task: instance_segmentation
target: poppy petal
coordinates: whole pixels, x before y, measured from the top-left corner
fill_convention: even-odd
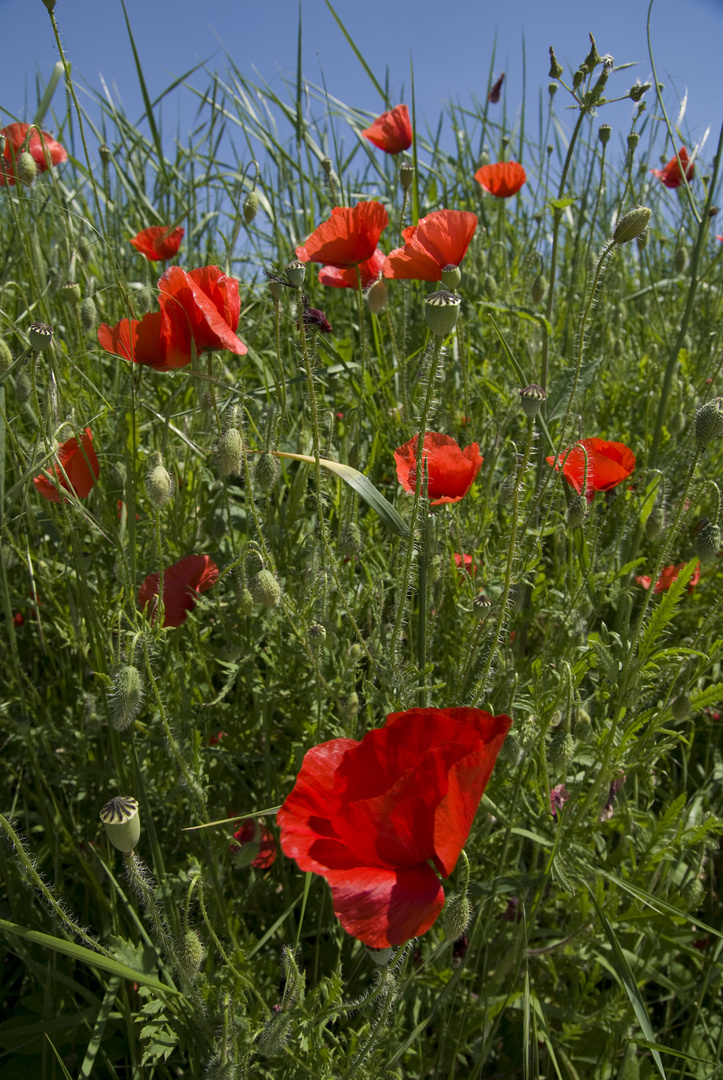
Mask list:
[[[34,483],[39,493],[49,501],[57,503],[61,501],[61,490],[73,491],[78,498],[86,498],[100,473],[99,463],[93,444],[93,436],[90,428],[86,428],[80,439],[73,437],[59,446],[56,456],[56,463],[51,467],[58,479],[55,485],[43,474],[34,478]]]
[[[392,870],[371,867],[358,867],[351,871],[328,871],[325,876],[331,888],[335,914],[346,931],[373,948],[382,948],[399,945],[426,932],[437,919],[444,905],[444,890],[437,876],[428,864],[421,864],[415,867]]]
[[[170,267],[159,280],[161,309],[173,318],[183,312],[198,352],[208,349],[228,349],[236,355],[243,355],[248,351],[219,310],[232,311],[228,287],[224,286],[220,279],[205,273],[213,268],[203,268],[190,274],[178,267]],[[208,295],[204,287],[208,287],[213,295]]]
[[[185,231],[181,226],[171,230],[164,226],[152,226],[141,231],[128,241],[133,246],[150,261],[162,261],[172,258],[178,253]]]
[[[378,148],[390,154],[396,154],[409,148],[413,140],[412,131],[407,104],[400,104],[379,116],[370,127],[362,131],[361,135]]]
[[[330,218],[319,225],[300,249],[308,260],[331,265],[341,269],[355,266],[372,258],[376,250],[380,235],[388,223],[388,213],[379,201],[359,202],[354,208],[334,207]]]
[[[499,162],[481,166],[475,173],[475,178],[486,191],[498,198],[508,198],[517,193],[526,181],[526,173],[522,165],[517,162],[510,161],[508,162]]]
[[[442,270],[449,265],[459,265],[464,257],[477,227],[478,219],[472,212],[445,210],[433,212],[420,220],[416,226],[403,230],[404,248],[392,250],[386,260],[384,266],[384,276],[389,278],[440,281]]]
[[[165,569],[163,586],[164,619],[163,626],[177,628],[183,623],[196,604],[196,595],[211,588],[218,578],[219,569],[209,556],[189,555]],[[159,574],[155,573],[147,576],[139,590],[138,601],[142,607],[153,603],[153,598],[158,595],[159,583]],[[152,607],[152,618],[155,613]]]

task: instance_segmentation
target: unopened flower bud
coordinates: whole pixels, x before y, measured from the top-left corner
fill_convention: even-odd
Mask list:
[[[612,132],[611,125],[607,124],[603,124],[599,126],[598,135],[600,142],[604,145],[608,143],[610,139]]]
[[[613,234],[613,241],[619,245],[637,238],[647,229],[651,216],[651,211],[648,207],[637,206],[619,219]]]
[[[310,646],[313,651],[319,650],[324,644],[327,634],[326,628],[321,623],[315,623],[310,626],[308,632],[308,641]]]
[[[276,483],[280,470],[279,459],[266,450],[260,457],[254,469],[254,482],[261,492],[266,492],[271,490]]]
[[[519,391],[521,407],[528,418],[533,418],[538,415],[547,397],[547,393],[537,384],[534,383]]]
[[[549,745],[547,752],[548,763],[555,772],[564,775],[569,764],[573,759],[575,747],[575,743],[572,735],[566,731],[562,730],[557,732],[553,737]]]
[[[589,37],[591,47],[589,52],[585,59],[584,64],[588,71],[592,71],[594,67],[604,62],[603,58],[599,54],[596,45],[595,37],[590,32]]]
[[[284,287],[281,282],[277,281],[272,278],[268,282],[268,290],[274,300],[278,302],[282,298],[284,291]]]
[[[92,250],[90,241],[87,236],[82,235],[78,238],[77,247],[78,254],[83,262],[83,263],[88,264]]]
[[[458,319],[461,301],[459,296],[442,289],[428,295],[425,299],[425,314],[430,331],[438,338],[444,338],[454,327]]]
[[[546,277],[541,273],[534,278],[531,288],[531,297],[534,304],[539,305],[547,294],[548,284]]]
[[[706,446],[711,439],[723,437],[723,397],[716,397],[702,406],[696,413],[694,421],[694,436],[702,446]]]
[[[22,404],[29,399],[32,393],[32,383],[27,375],[23,372],[15,379],[15,395],[18,402]]]
[[[552,47],[549,48],[550,64],[549,78],[554,79],[560,79],[564,72],[564,68],[558,62]]]
[[[34,322],[28,328],[28,337],[31,348],[38,353],[45,351],[51,344],[53,336],[53,329],[47,324],[40,322]]]
[[[581,68],[580,68],[574,72],[573,77],[573,89],[578,89],[581,85],[584,80],[585,76],[588,73]]]
[[[124,853],[131,853],[137,845],[140,835],[140,820],[138,803],[135,798],[118,796],[113,798],[103,806],[100,812],[100,820],[104,824],[108,838],[112,845]]]
[[[239,591],[238,598],[238,613],[240,617],[245,618],[252,614],[254,604],[253,597],[249,589],[245,586]]]
[[[140,671],[131,663],[120,667],[115,675],[109,701],[112,726],[119,731],[124,731],[129,728],[140,712],[144,696],[143,684]]]
[[[693,911],[698,910],[701,905],[704,895],[704,887],[701,881],[696,877],[687,883],[681,892],[681,903],[684,909],[688,911]]]
[[[264,1057],[270,1057],[281,1053],[288,1039],[292,1020],[292,1014],[289,1010],[281,1009],[273,1014],[266,1023],[256,1044],[256,1051]]]
[[[506,476],[501,485],[499,496],[501,501],[506,504],[512,503],[514,499],[517,477],[516,472],[513,472]]]
[[[280,601],[281,593],[280,585],[271,571],[267,569],[262,569],[250,580],[249,587],[252,596],[255,602],[263,607],[272,608],[276,607]]]
[[[632,131],[628,134],[627,139],[627,145],[630,152],[634,152],[637,147],[640,137],[640,133]]]
[[[705,522],[697,532],[695,538],[695,549],[702,566],[712,565],[717,559],[721,544],[721,529],[716,523]]]
[[[455,941],[463,935],[469,924],[471,916],[471,907],[469,899],[466,893],[455,893],[447,898],[443,909],[442,918],[446,938],[451,941]]]
[[[81,301],[81,289],[79,283],[67,281],[61,288],[61,295],[64,300],[72,306],[76,306]]]
[[[351,557],[357,553],[363,546],[361,531],[359,526],[355,521],[351,521],[343,525],[340,532],[339,541],[339,548],[342,554],[346,557]]]
[[[6,341],[2,338],[0,338],[0,375],[3,375],[11,367],[13,360],[12,353]]]
[[[89,296],[83,299],[80,305],[80,311],[81,323],[85,332],[90,333],[95,329],[97,322],[97,311],[94,298]]]
[[[668,423],[668,430],[673,435],[680,435],[685,429],[687,418],[685,414],[681,409],[678,412],[673,414]]]
[[[242,437],[238,429],[231,427],[223,433],[216,447],[216,460],[219,471],[223,477],[239,474],[241,467]]]
[[[683,274],[688,265],[688,253],[686,249],[682,247],[676,249],[673,260],[674,271],[678,274]]]
[[[461,281],[461,271],[458,265],[452,264],[448,264],[441,270],[441,281],[444,289],[454,292],[458,287]]]
[[[342,718],[346,721],[352,721],[358,714],[360,705],[358,696],[354,691],[342,702],[341,709]]]
[[[403,162],[400,167],[399,178],[401,187],[404,191],[408,191],[413,181],[415,172],[414,166],[409,162]]]
[[[183,975],[190,980],[194,979],[200,968],[205,952],[203,945],[196,931],[188,927],[176,949],[176,961]]]
[[[31,186],[36,178],[37,172],[37,165],[31,154],[27,151],[23,151],[17,157],[15,164],[15,171],[18,179],[24,186]]]
[[[386,283],[383,279],[378,279],[368,290],[366,294],[366,299],[369,310],[372,314],[377,314],[386,307],[388,299],[388,289]]]
[[[155,508],[159,510],[172,498],[174,490],[172,478],[164,466],[159,463],[148,474],[145,482],[147,495]]]
[[[646,521],[645,528],[646,537],[653,542],[663,531],[665,527],[665,509],[661,506],[655,506],[651,511]]]
[[[244,221],[247,226],[251,224],[256,216],[259,204],[259,199],[257,191],[253,190],[246,195],[243,206],[243,213]]]
[[[492,301],[496,299],[498,291],[497,281],[494,275],[488,272],[484,277],[483,284],[484,291],[488,298]]]
[[[300,289],[304,283],[306,270],[304,263],[297,259],[287,264],[284,271],[287,279],[294,288]]]
[[[590,717],[587,713],[581,710],[574,725],[572,734],[575,741],[584,743],[589,741],[593,738],[594,734],[591,722]]]
[[[573,530],[583,524],[588,514],[589,506],[585,494],[580,494],[573,499],[569,505],[567,511],[567,524],[569,529]]]
[[[682,722],[690,716],[692,711],[689,697],[685,694],[680,694],[671,702],[671,711],[673,718],[677,721]]]

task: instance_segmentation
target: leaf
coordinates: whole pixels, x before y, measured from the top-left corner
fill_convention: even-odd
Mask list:
[[[548,201],[548,206],[555,211],[562,211],[575,202],[578,197],[566,197]]]
[[[650,654],[656,642],[663,633],[668,624],[674,617],[677,605],[693,574],[698,564],[697,555],[681,569],[676,580],[664,596],[661,602],[654,611],[640,642],[639,658],[642,663]]]
[[[408,527],[395,509],[374,486],[366,476],[350,466],[324,458],[319,458],[319,464],[335,474],[352,488],[378,515],[391,530],[402,538],[408,537],[409,533]],[[313,465],[317,462],[313,456],[277,451],[275,456],[304,462]]]

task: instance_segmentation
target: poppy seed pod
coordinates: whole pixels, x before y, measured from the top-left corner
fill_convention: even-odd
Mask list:
[[[305,276],[305,266],[303,262],[297,259],[287,264],[284,271],[287,279],[294,288],[300,289],[304,282]]]
[[[441,271],[441,281],[444,289],[453,292],[457,289],[461,281],[461,271],[458,265],[448,264]]]
[[[368,954],[375,964],[380,967],[385,967],[388,965],[393,953],[393,948],[389,946],[385,948],[376,948],[367,945],[366,948]]]
[[[159,510],[173,497],[173,482],[170,475],[164,466],[158,463],[147,476],[145,483],[147,495],[155,508]]]
[[[119,850],[126,854],[131,853],[137,844],[140,836],[140,827],[139,806],[135,798],[118,796],[113,798],[103,806],[100,812],[100,820],[104,824],[109,841]]]
[[[400,167],[399,178],[401,187],[405,192],[409,190],[414,179],[415,169],[413,165],[409,162],[403,162]]]
[[[32,155],[27,151],[23,151],[18,156],[15,162],[15,171],[18,179],[24,186],[32,186],[37,174],[37,165]]]
[[[627,139],[627,143],[628,149],[633,153],[637,147],[641,135],[637,132],[632,131],[628,134]]]
[[[721,529],[716,523],[706,522],[698,531],[695,537],[695,547],[702,566],[711,565],[716,561],[721,545]]]
[[[53,329],[47,324],[40,322],[34,322],[28,328],[28,337],[31,348],[38,353],[44,352],[50,346],[53,336]]]
[[[454,327],[458,319],[461,301],[459,297],[443,289],[428,295],[425,299],[425,314],[430,331],[439,339],[446,337]]]
[[[271,278],[268,282],[268,290],[275,302],[279,302],[283,296],[284,288],[282,283]]]
[[[243,206],[243,213],[244,221],[247,226],[251,224],[256,216],[258,210],[259,202],[258,195],[254,189],[246,195]]]
[[[369,289],[366,295],[367,306],[372,314],[379,314],[386,306],[388,299],[388,290],[385,281],[381,279],[373,284]]]
[[[703,447],[714,438],[723,438],[723,397],[716,397],[702,406],[696,413],[694,421],[694,436]]]
[[[113,727],[119,731],[124,731],[129,728],[139,713],[143,702],[144,694],[141,675],[138,669],[131,664],[120,666],[114,677],[110,700],[110,710]]]
[[[267,569],[262,569],[252,578],[249,584],[250,591],[255,602],[263,607],[272,608],[278,605],[281,595],[280,585],[271,571]]]
[[[310,626],[308,632],[308,640],[311,650],[316,651],[322,647],[326,638],[327,634],[326,628],[321,623],[315,623]]]
[[[521,406],[527,417],[531,419],[538,415],[543,404],[547,397],[547,393],[537,384],[534,383],[519,391]]]
[[[610,139],[612,132],[611,125],[607,124],[603,124],[599,126],[598,135],[600,142],[604,145],[608,143]]]
[[[258,461],[254,470],[254,480],[257,486],[262,492],[266,492],[272,489],[278,478],[280,470],[280,465],[278,459],[267,450],[261,456]]]
[[[242,449],[242,438],[238,429],[231,427],[221,437],[217,446],[216,455],[217,464],[222,476],[239,475]]]
[[[613,241],[619,245],[637,238],[647,229],[651,216],[651,211],[648,207],[637,206],[619,219],[613,234]]]
[[[81,290],[80,285],[75,282],[68,281],[62,286],[60,291],[63,299],[73,307],[77,306],[81,299]]]

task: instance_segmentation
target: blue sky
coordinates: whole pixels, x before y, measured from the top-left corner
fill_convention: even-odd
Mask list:
[[[523,38],[526,60],[528,107],[536,111],[536,94],[547,86],[550,44],[568,70],[581,62],[588,50],[588,31],[595,33],[600,54],[611,53],[617,63],[637,62],[637,67],[616,76],[615,91],[650,76],[646,34],[647,0],[460,0],[388,0],[375,4],[337,0],[335,8],[381,84],[388,68],[393,101],[409,100],[410,53],[413,58],[418,116],[435,128],[441,102],[451,99],[468,105],[473,94],[483,98],[493,53],[495,73],[506,70],[506,107],[510,118],[519,110],[523,91]],[[127,8],[151,96],[203,59],[213,69],[224,69],[226,49],[246,76],[261,76],[282,96],[285,80],[295,74],[299,7],[296,0],[213,0],[127,0]],[[723,112],[720,69],[723,34],[723,0],[654,0],[651,32],[659,78],[666,84],[666,98],[673,121],[678,116],[679,102],[687,94],[686,124],[695,142],[709,127],[713,129],[702,157],[712,157]],[[56,13],[65,49],[79,81],[101,91],[101,76],[135,122],[143,109],[120,0],[57,0]],[[0,78],[0,124],[14,118],[33,119],[36,75],[46,81],[58,56],[43,0],[0,0],[0,21],[4,44]],[[358,108],[379,112],[384,106],[323,0],[303,0],[303,72],[312,82],[321,83],[322,71],[329,93]],[[196,103],[189,92],[181,89],[164,106],[164,127],[192,127]],[[600,114],[624,138],[634,108],[628,103]],[[208,78],[198,71],[191,81],[203,87]]]

